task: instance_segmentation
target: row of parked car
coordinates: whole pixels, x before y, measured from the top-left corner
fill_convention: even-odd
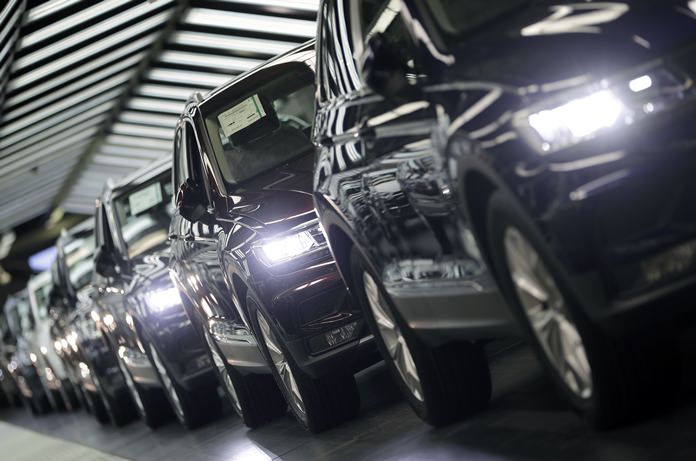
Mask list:
[[[382,359],[418,417],[435,426],[467,417],[488,405],[492,385],[485,345],[491,338],[527,337],[549,375],[572,406],[598,427],[614,426],[649,414],[670,397],[680,375],[675,335],[691,321],[696,283],[696,157],[693,153],[695,22],[693,5],[678,1],[553,4],[548,2],[362,1],[323,0],[319,10],[317,39],[249,71],[207,95],[193,94],[177,124],[172,156],[107,188],[96,204],[94,219],[65,232],[57,242],[57,258],[51,273],[41,274],[7,303],[2,368],[34,412],[83,404],[101,421],[122,425],[137,414],[152,428],[174,415],[184,426],[195,428],[218,414],[224,397],[248,427],[257,427],[289,411],[311,432],[326,430],[354,416],[361,404],[354,374]]]

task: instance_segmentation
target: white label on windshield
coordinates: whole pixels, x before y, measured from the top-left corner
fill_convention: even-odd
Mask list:
[[[228,137],[255,123],[266,115],[258,95],[254,95],[229,109],[219,114],[218,119],[224,134]]]
[[[162,193],[159,181],[158,182],[143,189],[133,193],[129,197],[130,211],[132,215],[136,215],[162,202]]]

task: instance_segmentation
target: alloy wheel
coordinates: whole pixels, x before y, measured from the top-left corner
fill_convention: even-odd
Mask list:
[[[209,333],[206,331],[204,336],[212,355],[213,361],[222,379],[222,381],[232,402],[235,412],[241,417],[243,417],[243,412],[236,389],[229,372],[228,366],[223,358]]]
[[[363,272],[363,280],[366,296],[381,337],[387,349],[389,356],[403,381],[412,395],[419,401],[424,401],[423,392],[420,378],[411,352],[401,330],[389,309],[384,306],[384,301],[379,292],[377,284],[368,272]]]
[[[584,345],[576,325],[569,315],[567,303],[550,273],[537,252],[519,230],[510,226],[504,233],[504,247],[508,265],[517,295],[534,333],[544,353],[562,380],[575,395],[585,400],[592,396],[593,384],[591,370]]]
[[[259,312],[257,312],[257,318],[263,340],[269,352],[271,360],[280,377],[284,387],[290,404],[295,412],[302,421],[306,421],[307,416],[304,401],[300,393],[295,377],[286,357],[278,343],[276,338],[264,316]]]
[[[128,389],[142,417],[146,416],[145,407],[139,392],[133,379],[122,358],[120,356],[116,359],[120,368]]]
[[[181,422],[185,422],[185,416],[182,403],[171,379],[163,363],[154,346],[150,345],[150,351],[155,366],[164,385],[165,391],[169,397],[170,402],[171,402],[175,413],[177,417]]]

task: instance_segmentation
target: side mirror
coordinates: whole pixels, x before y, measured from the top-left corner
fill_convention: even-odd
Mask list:
[[[115,277],[121,273],[121,268],[117,260],[112,253],[103,250],[102,248],[98,248],[95,252],[94,261],[94,267],[96,272],[103,277]]]
[[[413,79],[409,80],[408,74],[414,74],[414,70],[410,69],[400,53],[387,43],[382,34],[376,33],[368,39],[358,60],[359,71],[363,79],[374,92],[390,99],[409,99],[417,90],[417,86],[413,84]]]
[[[180,187],[176,199],[176,205],[179,212],[182,217],[191,222],[204,221],[208,214],[205,204],[206,200],[205,193],[200,185],[196,184],[190,177]]]

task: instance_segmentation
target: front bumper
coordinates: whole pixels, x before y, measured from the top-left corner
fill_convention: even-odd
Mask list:
[[[369,333],[360,311],[353,306],[349,295],[332,258],[327,253],[309,264],[298,261],[285,267],[267,268],[257,261],[256,274],[264,274],[252,289],[258,297],[266,314],[279,328],[282,339],[296,363],[310,375],[318,376],[339,368],[360,366],[375,348],[371,340],[365,340]]]
[[[450,341],[484,339],[514,335],[518,333],[514,322],[492,278],[487,272],[475,277],[464,280],[426,280],[408,283],[388,284],[386,289],[400,316],[419,337],[432,346],[436,346]]]
[[[632,331],[643,326],[673,326],[688,320],[694,310],[692,300],[696,290],[696,149],[693,142],[662,139],[658,142],[646,135],[642,145],[623,149],[613,162],[572,171],[553,165],[539,178],[551,198],[545,210],[530,212],[561,264],[567,282],[589,317],[608,331],[619,334]],[[526,210],[535,210],[527,201]]]

